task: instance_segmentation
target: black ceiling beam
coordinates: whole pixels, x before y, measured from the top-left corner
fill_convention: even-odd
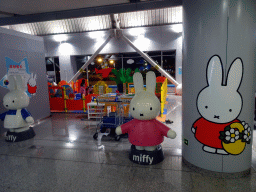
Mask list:
[[[139,11],[151,9],[157,9],[175,6],[179,6],[182,5],[182,0],[160,0],[158,1],[151,1],[141,2],[122,4],[111,5],[95,7],[70,10],[62,11],[50,12],[37,14],[23,15],[19,15],[12,17],[10,17],[0,18],[0,26],[8,25],[21,24],[39,22],[55,20],[67,19],[83,17],[103,15],[110,14],[122,13],[127,12]]]
[[[0,12],[1,15],[12,16],[17,16],[19,15],[7,12],[1,11]]]
[[[130,0],[130,3],[140,2],[140,0]]]

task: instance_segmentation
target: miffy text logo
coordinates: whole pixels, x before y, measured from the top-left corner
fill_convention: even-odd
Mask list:
[[[133,155],[133,161],[137,161],[141,163],[149,163],[151,165],[153,161],[153,157],[148,156],[150,155],[141,154],[139,155]]]
[[[8,135],[7,137],[6,135],[6,140],[10,141],[15,142],[15,141],[17,137],[17,136],[12,135]]]
[[[247,143],[250,144],[251,134],[251,128],[247,123],[238,119],[238,117],[242,110],[243,102],[242,96],[239,90],[239,88],[242,82],[243,74],[243,63],[241,58],[234,59],[230,66],[227,74],[226,83],[223,83],[224,75],[221,59],[218,55],[214,55],[209,60],[206,73],[206,80],[208,85],[201,90],[198,94],[196,103],[197,109],[201,117],[194,122],[191,129],[196,139],[203,144],[203,151],[223,155],[230,155],[228,154],[237,155],[242,153]]]

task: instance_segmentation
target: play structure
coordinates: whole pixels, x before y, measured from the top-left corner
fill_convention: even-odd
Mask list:
[[[92,100],[92,98],[98,96],[98,94],[91,94],[85,95],[78,92],[82,79],[79,79],[76,83],[70,82],[72,83],[68,83],[63,81],[57,86],[54,86],[49,83],[48,85],[48,89],[50,104],[50,108],[51,112],[86,112],[87,110],[87,103],[90,103]]]
[[[168,81],[166,77],[165,77],[160,76],[156,78],[156,85],[155,94],[158,98],[160,100],[161,104],[160,116],[163,117],[164,111],[166,100],[168,88],[167,85]],[[124,83],[123,88],[125,93],[129,95],[133,95],[135,94],[135,90],[134,85],[133,83]],[[146,88],[144,85],[144,90],[146,90]]]
[[[132,99],[130,103],[130,114],[134,119],[116,128],[116,134],[119,135],[123,134],[128,133],[130,143],[132,144],[130,153],[128,158],[133,162],[139,164],[148,165],[152,165],[161,162],[164,158],[161,145],[164,139],[164,136],[173,139],[176,137],[176,132],[172,130],[168,127],[155,119],[158,115],[160,110],[160,104],[159,100],[155,94],[156,82],[156,77],[154,72],[151,71],[146,74],[146,92],[144,89],[143,82],[143,78],[140,72],[134,73],[133,80],[135,88],[135,95]],[[147,157],[146,159],[143,157]]]
[[[159,76],[159,77],[156,78],[156,89],[155,93],[158,98],[159,98],[161,106],[160,115],[162,117],[163,117],[165,106],[167,94],[167,78]]]
[[[61,81],[58,86],[54,86],[48,82],[48,91],[49,95],[50,105],[51,112],[82,112],[80,113],[88,112],[88,103],[91,103],[92,97],[96,97],[99,103],[105,103],[104,114],[111,108],[111,112],[115,112],[115,109],[118,107],[116,102],[110,102],[116,100],[116,95],[110,92],[112,89],[103,81],[99,81],[93,86],[92,93],[84,95],[79,92],[81,83],[84,79],[78,79],[75,83],[71,82],[69,83],[65,81]],[[131,83],[124,83],[123,85],[125,94],[118,96],[119,99],[122,103],[123,115],[128,118],[129,114],[129,108],[130,102],[133,97],[135,93],[133,82]],[[160,117],[163,117],[164,109],[166,100],[167,92],[167,78],[159,76],[157,77],[155,93],[161,103]],[[84,85],[87,86],[87,83]]]
[[[99,81],[94,85],[93,89],[93,93],[97,94],[98,95],[102,95],[108,93],[109,93],[109,88],[107,84],[103,81]]]

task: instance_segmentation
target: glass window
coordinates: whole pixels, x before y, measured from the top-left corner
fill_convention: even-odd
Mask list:
[[[137,67],[145,78],[145,76],[148,71],[154,71],[157,76],[161,76],[161,73],[157,70],[140,55],[135,52],[131,53],[127,53],[107,54],[101,54],[97,56],[94,60],[88,67],[88,71],[89,81],[91,85],[92,85],[99,81],[105,81],[109,84],[116,84],[110,78],[115,76],[111,70],[113,68],[118,70],[122,69],[126,69],[130,68],[133,73]],[[176,51],[152,51],[146,52],[160,67],[162,61],[162,66],[164,70],[170,74],[175,79],[175,61]],[[80,69],[86,62],[90,56],[76,56],[77,69]],[[83,73],[83,78],[87,78],[86,69]]]

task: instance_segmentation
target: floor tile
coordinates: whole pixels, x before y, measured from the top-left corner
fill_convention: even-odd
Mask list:
[[[48,191],[53,188],[59,185],[62,185],[69,182],[75,176],[80,174],[82,170],[78,165],[68,161],[63,161],[44,159],[38,159],[23,157],[1,156],[1,169],[2,171],[0,179],[1,187],[2,189],[19,191],[20,190],[25,190]]]
[[[181,96],[170,95],[166,106],[168,109],[166,117],[174,122],[167,125],[171,128],[176,131],[177,135],[176,139],[171,139],[165,138],[162,144],[164,155],[164,160],[159,164],[147,166],[133,163],[129,159],[129,152],[131,147],[128,138],[123,138],[119,141],[115,141],[114,137],[104,136],[99,140],[92,139],[96,131],[98,122],[94,121],[81,121],[86,116],[82,114],[53,113],[51,117],[37,123],[33,127],[36,133],[36,137],[32,140],[28,142],[12,144],[6,143],[3,136],[0,137],[0,191],[52,191],[56,192],[63,191],[112,191],[165,191],[179,192],[196,191],[256,191],[256,140],[253,141],[252,166],[252,170],[250,175],[246,177],[234,179],[224,179],[207,176],[201,174],[193,171],[182,162],[182,141],[181,136],[182,128],[181,109]]]

